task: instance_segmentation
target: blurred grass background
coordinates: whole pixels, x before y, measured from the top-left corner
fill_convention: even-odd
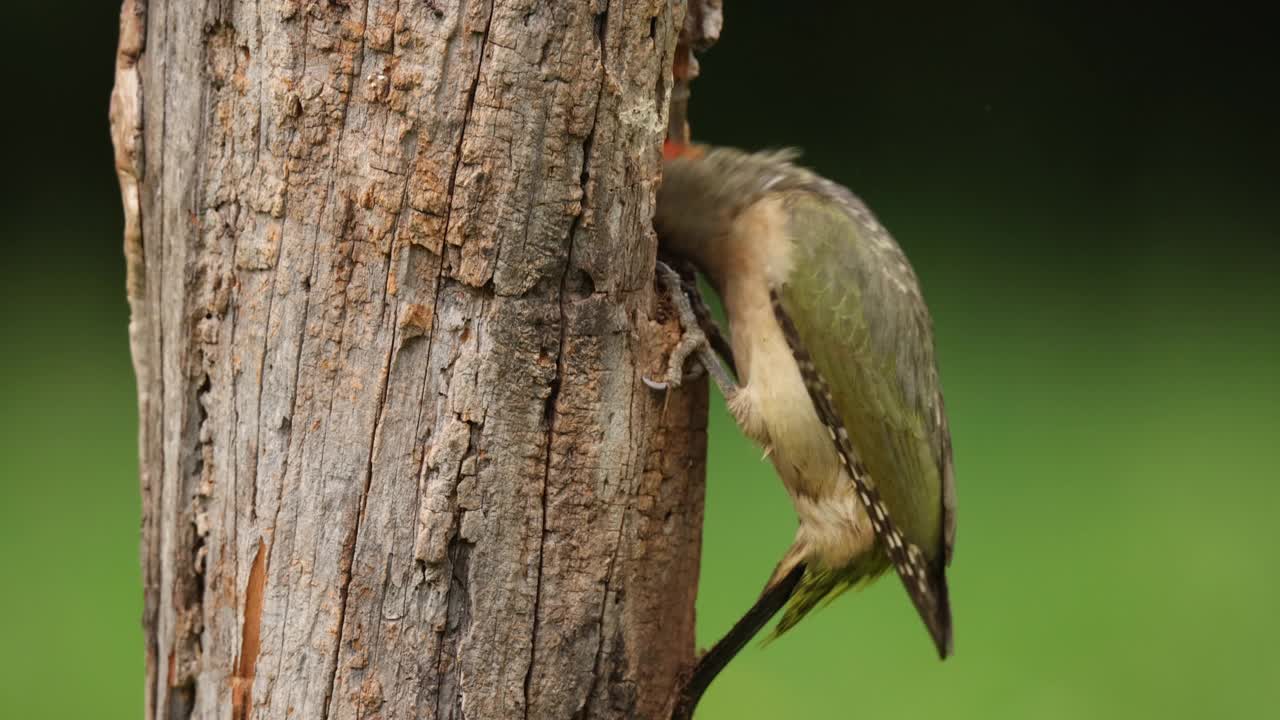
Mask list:
[[[881,1],[831,5],[821,12],[740,0],[729,4],[722,43],[705,55],[692,109],[695,134],[703,140],[753,147],[798,145],[811,165],[862,194],[911,255],[934,313],[960,482],[960,531],[952,579],[957,655],[940,665],[896,580],[842,598],[766,649],[753,646],[711,687],[699,717],[1249,718],[1273,716],[1280,701],[1280,539],[1274,518],[1280,503],[1280,281],[1280,110],[1268,24],[1236,14],[1089,4],[1060,7],[983,3],[925,10]],[[15,27],[59,29],[15,34],[18,52],[40,53],[41,67],[14,73],[25,108],[7,151],[0,270],[0,551],[7,582],[0,596],[0,717],[140,718],[142,662],[134,389],[126,339],[120,215],[106,128],[118,4],[81,2],[69,13],[38,2],[15,6]],[[770,469],[714,403],[698,640],[709,646],[751,601],[794,531],[793,512]]]

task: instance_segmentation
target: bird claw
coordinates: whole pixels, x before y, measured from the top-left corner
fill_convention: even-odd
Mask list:
[[[641,379],[644,384],[652,390],[657,391],[665,391],[671,387],[669,383],[664,381],[654,381],[647,377],[642,375]]]
[[[646,386],[655,391],[665,391],[671,389],[680,387],[683,383],[698,379],[706,372],[700,364],[694,366],[691,371],[682,375],[677,375],[674,381],[670,378],[663,380],[653,380],[646,376],[641,375],[641,380]]]
[[[656,270],[657,275],[666,287],[672,304],[676,309],[682,332],[680,339],[669,355],[667,371],[663,380],[657,381],[642,376],[642,380],[646,386],[655,391],[664,391],[679,387],[686,381],[697,379],[706,372],[701,362],[694,366],[689,373],[684,373],[683,369],[689,357],[709,346],[708,338],[699,326],[688,300],[684,295],[681,279],[677,272],[659,260]]]
[[[709,337],[702,327],[689,298],[685,293],[684,283],[678,273],[668,265],[660,261],[656,264],[656,276],[666,286],[669,297],[678,317],[682,332],[680,339],[669,355],[667,369],[664,379],[657,381],[642,376],[646,386],[656,391],[664,391],[679,387],[683,382],[699,378],[704,374],[709,375],[716,384],[725,398],[732,398],[738,387],[716,355]],[[699,362],[688,374],[684,374],[684,367],[689,357],[697,354]]]

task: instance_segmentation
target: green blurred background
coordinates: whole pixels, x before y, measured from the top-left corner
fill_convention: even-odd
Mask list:
[[[940,665],[898,584],[890,580],[842,598],[766,649],[753,646],[711,687],[699,717],[1273,718],[1280,703],[1280,544],[1274,518],[1280,498],[1280,312],[1280,102],[1271,24],[1224,10],[1145,9],[1116,3],[919,6],[882,1],[807,5],[729,1],[723,40],[703,60],[691,115],[699,139],[752,147],[800,145],[808,163],[863,195],[912,256],[935,316],[960,482],[960,531],[952,579],[957,654]],[[96,1],[11,7],[11,51],[28,61],[10,65],[11,102],[0,272],[0,557],[7,578],[0,596],[0,717],[140,718],[142,663],[134,390],[125,332],[120,214],[106,127],[118,4]],[[793,532],[794,518],[777,480],[714,404],[698,640],[709,646],[752,599]]]

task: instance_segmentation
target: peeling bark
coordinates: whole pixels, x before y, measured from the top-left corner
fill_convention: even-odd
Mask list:
[[[664,400],[643,387],[640,373],[657,374],[678,330],[654,296],[652,211],[684,3],[670,0],[491,1],[487,0],[125,0],[110,119],[125,212],[131,342],[138,383],[148,718],[634,718],[660,716],[693,652],[693,613],[702,517],[706,388],[700,381]]]

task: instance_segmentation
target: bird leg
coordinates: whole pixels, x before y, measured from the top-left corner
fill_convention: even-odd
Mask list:
[[[653,381],[646,377],[641,378],[653,390],[665,390],[678,386],[685,380],[696,378],[698,374],[684,375],[683,368],[688,358],[696,353],[702,366],[716,383],[726,400],[733,398],[738,390],[737,383],[721,361],[721,355],[736,374],[736,368],[730,347],[701,298],[693,272],[683,275],[664,262],[659,261],[656,266],[656,274],[665,286],[682,327],[682,337],[670,355],[664,381]],[[767,585],[758,599],[735,624],[731,630],[707,652],[700,656],[688,679],[681,684],[674,702],[672,720],[690,720],[699,701],[713,680],[788,601],[805,572],[805,563],[797,563],[786,575]]]
[[[680,690],[674,705],[672,720],[690,720],[700,699],[711,683],[728,664],[786,603],[803,577],[806,569],[805,563],[798,563],[782,578],[766,587],[757,601],[735,624],[731,630],[708,651],[699,658],[691,674]]]
[[[668,368],[663,380],[657,381],[642,377],[645,384],[652,389],[660,391],[678,387],[686,380],[698,377],[697,373],[686,376],[682,370],[689,356],[696,354],[701,365],[716,383],[725,398],[731,398],[737,391],[737,384],[712,349],[708,334],[703,328],[708,325],[717,341],[726,351],[728,347],[697,292],[696,285],[685,282],[684,278],[666,263],[659,261],[656,266],[656,273],[666,288],[671,302],[677,313],[683,332],[681,338],[669,356]],[[690,294],[694,297],[702,313],[696,312]],[[732,364],[731,353],[728,360]]]
[[[664,262],[676,270],[680,278],[684,293],[697,320],[697,324],[706,336],[711,349],[716,353],[730,372],[736,377],[739,371],[728,339],[716,321],[702,296],[698,286],[696,268],[690,261],[673,259]]]

